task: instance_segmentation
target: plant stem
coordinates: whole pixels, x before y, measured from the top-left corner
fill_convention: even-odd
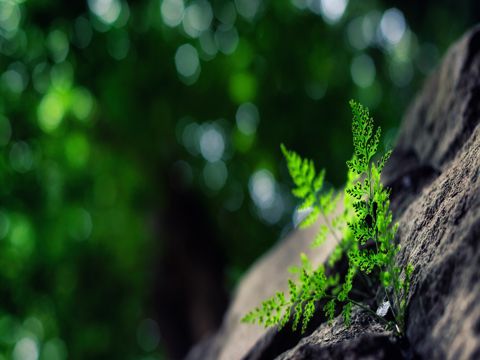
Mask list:
[[[341,242],[335,231],[331,226],[330,222],[324,212],[323,208],[319,203],[320,212],[328,228],[333,235],[339,246],[341,245]]]
[[[331,223],[328,219],[326,215],[323,207],[320,202],[318,198],[319,194],[315,192],[315,190],[312,186],[311,190],[315,195],[315,201],[316,201],[323,219],[324,219],[326,225],[330,231],[333,235],[337,243],[337,245],[341,246],[341,241],[337,235],[335,230],[332,228]]]
[[[385,295],[389,302],[391,306],[391,310],[395,319],[395,322],[398,323],[399,321],[395,308],[396,306],[395,300],[396,296],[396,286],[395,288],[396,283],[395,274],[394,276],[391,262],[390,259],[388,265],[387,270],[391,275],[394,280],[394,292],[393,297],[394,295],[393,302],[389,295],[386,287],[382,285]],[[372,185],[372,175],[371,164],[369,161],[367,175],[369,183],[369,200],[368,207],[370,202],[374,197]],[[377,253],[379,253],[378,242],[378,230],[375,225],[375,231],[374,240],[376,248]],[[372,224],[374,220],[376,225],[376,219],[372,218]]]

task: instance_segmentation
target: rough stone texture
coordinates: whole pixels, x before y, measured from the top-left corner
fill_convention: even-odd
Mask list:
[[[296,261],[299,251],[307,251],[312,232],[295,232],[255,264],[240,285],[219,333],[209,341],[194,348],[188,358],[231,359],[331,359],[394,359],[398,358],[465,359],[480,359],[480,106],[480,26],[477,26],[451,47],[441,64],[427,81],[405,116],[393,156],[385,171],[384,182],[392,188],[392,208],[400,223],[398,239],[402,247],[398,260],[400,264],[411,263],[415,267],[407,317],[407,344],[400,343],[379,325],[369,320],[367,315],[358,311],[353,314],[353,325],[345,330],[340,319],[336,319],[333,325],[317,324],[301,339],[299,335],[273,329],[268,331],[239,323],[239,319],[248,310],[279,289],[284,289],[287,274],[284,269]],[[335,243],[330,238],[316,257],[317,262],[323,262]]]
[[[340,318],[336,318],[331,325],[324,323],[318,327],[318,329],[309,336],[304,338],[292,349],[282,354],[276,358],[277,360],[300,359],[386,359],[394,360],[404,358],[406,353],[397,339],[393,337],[391,332],[387,331],[380,324],[373,322],[369,316],[355,308],[352,315],[352,324],[348,328],[344,326]]]
[[[441,66],[429,80],[409,111],[404,121],[394,160],[412,153],[422,168],[436,169],[430,172],[432,181],[419,192],[400,217],[399,238],[403,247],[400,262],[410,261],[415,267],[410,303],[407,336],[416,352],[424,358],[480,359],[480,264],[480,100],[480,27],[476,26],[451,48]],[[405,187],[394,195],[400,198],[410,190]],[[411,183],[415,181],[410,179],[402,182]],[[395,172],[392,165],[390,174]]]

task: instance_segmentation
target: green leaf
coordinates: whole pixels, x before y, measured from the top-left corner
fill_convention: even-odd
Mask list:
[[[333,320],[335,316],[335,299],[331,299],[325,304],[324,309],[326,317],[330,325]]]
[[[315,309],[315,305],[313,301],[309,301],[305,306],[303,312],[303,316],[302,327],[301,332],[303,333],[306,331],[307,327],[308,324],[312,317],[313,317]]]
[[[351,322],[351,314],[352,304],[351,302],[347,302],[344,306],[343,309],[342,314],[344,321],[344,322],[347,327],[350,326]]]
[[[325,169],[322,169],[315,180],[313,184],[313,187],[316,192],[319,192],[322,188],[324,183],[325,173]]]
[[[324,224],[322,224],[319,229],[319,230],[316,235],[314,240],[311,245],[314,248],[319,246],[322,245],[325,241],[327,237],[328,233],[328,227]]]

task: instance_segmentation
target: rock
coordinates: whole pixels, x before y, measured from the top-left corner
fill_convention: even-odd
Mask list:
[[[410,263],[415,267],[407,312],[406,342],[401,342],[363,312],[357,310],[352,314],[352,326],[346,329],[339,317],[330,325],[323,323],[320,316],[316,316],[317,322],[303,337],[289,330],[266,330],[248,325],[240,324],[239,320],[246,312],[276,291],[284,289],[288,276],[285,269],[296,260],[300,251],[307,251],[313,230],[293,233],[256,263],[241,282],[221,328],[215,337],[193,349],[188,358],[251,359],[395,359],[399,358],[466,359],[480,359],[480,186],[480,25],[467,33],[449,50],[442,63],[430,77],[404,117],[394,153],[385,171],[384,182],[392,188],[392,208],[399,223],[398,240],[402,248],[398,258],[399,265]],[[318,262],[324,261],[335,244],[334,239],[329,238],[321,252],[308,253]]]
[[[394,159],[400,158],[407,154],[413,154],[421,168],[436,169],[430,173],[430,184],[416,190],[417,194],[411,201],[400,216],[399,237],[403,250],[399,259],[401,263],[410,262],[415,267],[408,316],[407,336],[417,354],[425,358],[480,359],[480,250],[480,26],[476,26],[450,49],[441,66],[428,81],[405,117]],[[398,199],[410,192],[407,187],[394,194]],[[393,165],[389,169],[391,178],[395,177]]]
[[[340,318],[336,318],[331,325],[324,323],[309,336],[304,338],[292,349],[282,354],[275,359],[279,360],[302,359],[386,359],[394,360],[406,357],[407,350],[403,349],[403,344],[381,325],[379,323],[372,321],[371,317],[355,309],[352,314],[352,324],[346,328]]]

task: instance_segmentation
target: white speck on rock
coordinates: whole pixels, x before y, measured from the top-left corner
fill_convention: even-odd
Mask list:
[[[384,317],[387,313],[390,307],[390,305],[389,301],[385,301],[377,308],[376,313],[376,314],[382,317]]]

